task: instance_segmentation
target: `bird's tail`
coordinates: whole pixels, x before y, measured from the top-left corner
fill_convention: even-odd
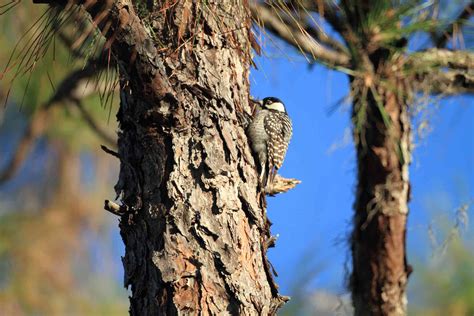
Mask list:
[[[267,193],[272,191],[273,184],[278,170],[275,166],[271,166],[267,164],[263,170],[261,179],[262,189],[264,191]]]
[[[262,188],[264,191],[267,186],[269,179],[269,170],[270,172],[269,166],[268,164],[264,164],[261,168],[260,173],[260,181]]]

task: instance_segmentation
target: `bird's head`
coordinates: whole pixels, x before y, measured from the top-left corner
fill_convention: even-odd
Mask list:
[[[260,101],[260,104],[263,109],[264,109],[281,112],[286,113],[286,109],[284,104],[280,99],[273,97],[267,97]]]

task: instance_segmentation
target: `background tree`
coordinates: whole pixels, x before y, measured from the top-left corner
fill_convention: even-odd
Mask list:
[[[251,5],[253,17],[262,28],[299,50],[310,63],[320,63],[327,67],[345,72],[349,77],[351,89],[353,132],[357,155],[357,183],[352,235],[351,234],[352,269],[349,283],[356,315],[405,315],[407,310],[406,285],[412,269],[406,259],[406,228],[410,190],[408,170],[411,159],[411,142],[410,105],[415,104],[417,96],[435,94],[444,95],[474,92],[474,53],[459,47],[462,37],[462,28],[474,11],[472,1],[458,7],[456,16],[448,25],[438,18],[440,4],[421,1],[343,1],[336,3],[329,1],[311,1],[298,0],[258,2]],[[423,32],[427,43],[413,49],[412,34]],[[450,42],[450,49],[445,48]]]

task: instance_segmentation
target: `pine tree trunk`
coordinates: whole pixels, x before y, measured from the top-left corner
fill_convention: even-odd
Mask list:
[[[117,116],[120,126],[118,145],[121,164],[119,180],[115,188],[128,212],[121,217],[120,230],[126,248],[123,262],[125,269],[125,286],[131,286],[130,309],[132,315],[273,315],[284,300],[277,293],[266,257],[269,233],[265,210],[257,200],[257,176],[245,133],[238,120],[238,112],[250,112],[249,99],[249,65],[251,61],[249,35],[251,23],[247,1],[222,0],[205,2],[188,0],[173,2],[159,0],[145,22],[127,1],[118,1],[111,14],[120,25],[108,34],[114,33],[113,51],[119,59],[121,98],[120,110]]]
[[[366,88],[367,97],[365,105],[361,100],[364,96],[354,99],[354,122],[359,122],[364,117],[362,125],[355,126],[356,144],[358,164],[358,180],[355,205],[354,225],[351,242],[353,270],[350,281],[355,315],[365,316],[370,315],[406,315],[407,310],[406,287],[411,268],[406,261],[406,225],[408,212],[409,186],[408,170],[410,159],[410,125],[406,95],[395,91],[408,91],[403,81],[397,78],[395,73],[388,71],[381,74],[382,78],[374,84],[373,89]],[[353,87],[359,85],[356,89],[360,89],[360,82],[353,82]]]
[[[406,41],[400,32],[398,37],[385,42],[378,39],[376,35],[378,25],[373,21],[382,21],[390,17],[392,9],[389,2],[370,0],[351,1],[342,0],[341,4],[347,17],[348,26],[343,31],[351,51],[353,69],[359,74],[355,77],[350,77],[353,97],[353,125],[357,156],[357,184],[354,208],[353,229],[351,237],[352,267],[350,282],[353,304],[356,316],[397,316],[406,315],[407,311],[406,287],[411,268],[407,263],[406,254],[406,228],[410,190],[409,177],[409,165],[411,157],[411,129],[408,108],[408,103],[412,97],[411,86],[406,80],[402,70],[406,62],[403,53]]]

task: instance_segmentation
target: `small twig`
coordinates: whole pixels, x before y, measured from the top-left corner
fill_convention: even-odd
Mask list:
[[[127,213],[128,209],[128,207],[124,205],[119,205],[116,203],[109,200],[105,200],[104,203],[104,209],[115,215],[120,216],[122,216]]]
[[[445,47],[447,43],[452,37],[457,26],[458,28],[463,26],[469,19],[474,13],[474,2],[466,5],[455,20],[437,37],[433,35],[433,39],[437,48],[441,48]]]
[[[269,248],[271,248],[275,247],[276,240],[279,238],[279,234],[275,235],[273,235],[268,238],[266,242],[267,245],[266,246],[267,250]]]
[[[103,151],[119,159],[121,159],[118,153],[106,147],[105,145],[102,145],[100,146]]]
[[[280,176],[281,175],[276,175],[274,179],[273,184],[269,187],[266,188],[266,194],[272,196],[280,193],[284,193],[295,187],[301,182],[300,180],[292,178],[287,179]]]

